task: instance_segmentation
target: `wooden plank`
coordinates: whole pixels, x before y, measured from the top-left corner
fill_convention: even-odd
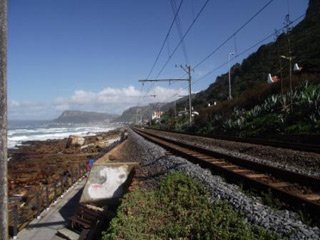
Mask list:
[[[277,182],[269,184],[271,186],[277,188],[281,188],[290,186],[291,184],[287,182]]]
[[[74,228],[76,224],[77,224],[84,228],[90,228],[90,222],[88,222],[88,221],[84,219],[80,219],[76,216],[73,216],[68,219],[71,221],[71,227]]]
[[[227,163],[225,161],[217,160],[213,160],[215,161],[210,161],[210,163],[217,165],[222,165]]]
[[[245,176],[247,177],[256,179],[257,178],[264,178],[269,177],[267,175],[263,174],[246,174]]]
[[[58,235],[60,235],[65,238],[71,240],[78,240],[80,236],[80,235],[66,228],[65,228],[58,230]]]
[[[306,195],[301,195],[302,197],[308,199],[310,201],[319,201],[320,199],[320,195],[318,194],[304,194]]]
[[[227,165],[222,167],[229,169],[235,168],[239,168],[237,167],[239,166],[234,165]],[[235,169],[235,170],[236,170],[237,169]]]
[[[206,157],[202,157],[202,159],[207,161],[212,160],[210,161],[218,160],[212,157],[204,156]]]
[[[79,240],[86,240],[89,232],[91,230],[87,229],[83,229],[85,230],[82,230],[80,235]]]
[[[234,169],[233,172],[238,173],[247,173],[251,172],[251,170],[245,169]]]

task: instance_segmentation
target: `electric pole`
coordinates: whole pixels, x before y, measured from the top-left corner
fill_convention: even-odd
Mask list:
[[[7,180],[7,0],[0,0],[0,239],[4,240],[8,240],[8,203]]]
[[[290,96],[290,107],[292,110],[293,100],[293,94],[292,77],[292,61],[294,57],[293,58],[291,50],[290,35],[291,29],[290,27],[291,23],[292,23],[290,19],[290,15],[288,13],[285,18],[285,23],[286,33],[288,44],[288,55],[290,56],[280,56],[283,58],[289,61],[289,78]]]
[[[140,83],[141,81],[144,85],[145,82],[167,82],[182,81],[187,81],[189,86],[188,85],[189,89],[189,124],[191,127],[192,121],[192,101],[191,97],[192,91],[191,86],[193,85],[191,84],[192,78],[191,73],[192,69],[190,65],[183,66],[181,65],[179,66],[188,74],[188,78],[174,79],[159,79],[151,80],[147,79],[143,80],[139,80]]]
[[[191,83],[192,79],[191,72],[191,67],[190,65],[186,65],[184,68],[182,65],[180,67],[188,74],[188,78],[189,92],[189,124],[191,127],[192,121],[192,102],[191,95],[192,97],[191,88]]]
[[[232,96],[231,83],[231,74],[230,63],[230,59],[233,54],[234,56],[234,53],[233,52],[229,52],[228,57],[228,70],[229,70],[228,74],[228,78],[229,94],[229,100],[232,100]]]

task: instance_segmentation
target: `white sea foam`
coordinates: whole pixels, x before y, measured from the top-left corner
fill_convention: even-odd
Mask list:
[[[24,128],[16,129],[9,129],[8,134],[8,148],[13,148],[20,145],[26,141],[44,141],[50,139],[62,139],[67,137],[71,135],[76,135],[85,136],[94,135],[99,132],[106,132],[111,130],[115,128],[114,126],[110,126],[100,127],[94,126],[96,127],[63,127],[57,128],[59,127],[38,128],[30,129]]]

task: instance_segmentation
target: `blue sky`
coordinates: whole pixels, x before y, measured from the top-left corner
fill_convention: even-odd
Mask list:
[[[176,96],[186,94],[186,83],[167,84],[167,83],[142,85],[137,81],[147,77],[171,23],[174,15],[170,1],[174,1],[177,7],[181,0],[19,0],[9,1],[8,13],[8,81],[9,119],[51,119],[57,117],[62,111],[72,109],[116,113],[120,113],[130,106],[146,104],[150,102],[174,100]],[[194,66],[218,46],[270,0],[210,0],[184,40],[189,63]],[[206,77],[202,78],[208,72],[227,61],[229,52],[240,52],[283,26],[285,15],[289,12],[292,20],[305,13],[308,0],[274,0],[268,7],[210,58],[194,70],[193,75],[194,82],[193,89],[194,93],[204,89],[215,80],[216,76],[227,71],[229,67],[225,66]],[[206,0],[184,0],[179,14],[181,32],[184,33],[192,22]],[[173,56],[159,78],[181,78],[184,72],[174,65],[187,64],[181,46]],[[179,41],[179,37],[176,25],[174,26],[158,62],[150,78],[156,78],[159,71]],[[232,64],[239,62],[258,47],[236,59],[231,60]],[[273,41],[272,37],[265,42]]]

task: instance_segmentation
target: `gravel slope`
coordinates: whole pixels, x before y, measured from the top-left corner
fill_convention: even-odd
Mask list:
[[[290,239],[320,239],[320,229],[316,227],[311,227],[304,224],[299,220],[295,213],[285,210],[275,210],[262,204],[258,198],[248,196],[241,192],[238,186],[231,184],[225,182],[221,177],[213,175],[209,170],[206,170],[197,165],[193,164],[182,158],[168,154],[165,149],[145,140],[134,132],[130,131],[130,135],[125,147],[126,153],[132,160],[141,162],[141,167],[137,173],[138,179],[143,180],[146,187],[157,184],[160,177],[171,171],[177,170],[181,171],[203,183],[207,187],[213,201],[220,199],[226,200],[232,204],[235,209],[239,209],[244,215],[247,220],[251,222],[278,233],[282,235],[290,235]]]

